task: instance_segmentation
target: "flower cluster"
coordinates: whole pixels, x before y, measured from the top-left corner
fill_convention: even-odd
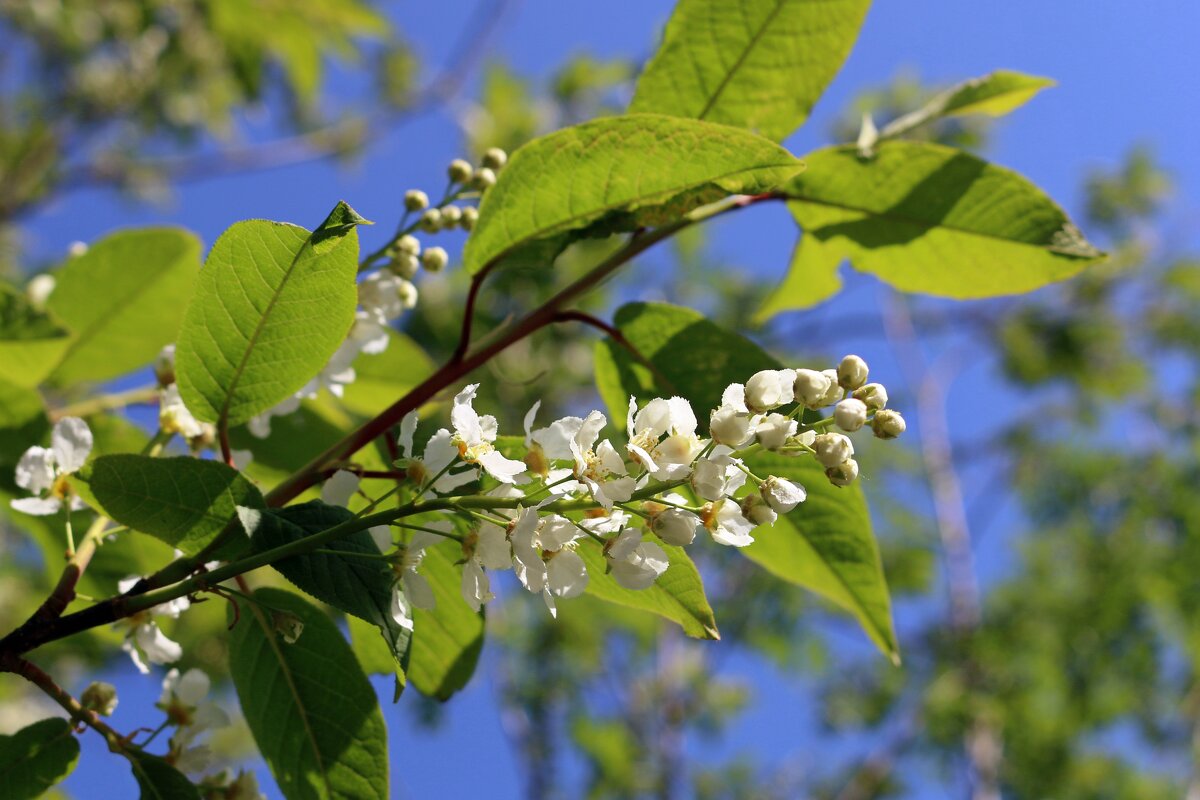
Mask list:
[[[93,448],[93,435],[86,422],[78,417],[64,417],[54,425],[51,435],[51,447],[32,446],[26,450],[18,461],[15,472],[15,482],[17,486],[30,492],[34,496],[14,499],[10,502],[11,508],[28,514],[42,516],[55,514],[65,506],[70,510],[81,510],[86,506],[72,489],[68,476],[82,468]]]
[[[753,543],[755,529],[772,523],[807,499],[806,487],[783,476],[754,474],[747,459],[762,450],[818,461],[833,486],[848,486],[860,473],[849,434],[869,425],[879,439],[895,438],[905,429],[902,416],[886,408],[886,388],[867,381],[867,365],[857,356],[846,356],[836,370],[765,370],[725,389],[720,405],[709,414],[709,437],[702,437],[692,405],[681,397],[655,398],[643,404],[630,397],[623,441],[602,436],[609,421],[601,411],[558,419],[543,427],[536,426],[539,402],[525,415],[523,448],[500,446],[497,419],[474,410],[478,385],[467,386],[453,399],[450,427],[434,431],[418,455],[414,440],[419,419],[411,412],[401,423],[399,462],[419,499],[441,498],[448,518],[418,526],[406,541],[394,542],[390,528],[371,529],[376,541],[390,557],[397,580],[392,612],[399,624],[412,628],[412,608],[432,608],[435,596],[419,569],[426,550],[443,536],[461,543],[462,597],[476,610],[493,598],[490,574],[511,569],[524,589],[542,596],[553,615],[557,599],[577,596],[587,588],[590,571],[601,569],[624,589],[647,590],[670,568],[669,546],[687,546],[704,530],[715,543],[742,548]],[[325,501],[346,505],[359,482],[351,471],[339,471],[325,483]],[[456,489],[477,481],[495,486],[483,494],[456,495]],[[828,418],[818,412],[833,405]]]

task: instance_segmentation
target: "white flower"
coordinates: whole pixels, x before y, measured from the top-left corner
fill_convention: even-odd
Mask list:
[[[348,337],[348,342],[353,342],[360,351],[369,355],[379,354],[385,351],[390,343],[389,330],[387,326],[381,323],[365,311],[358,311]]]
[[[385,325],[391,320],[401,315],[405,309],[407,300],[400,295],[405,285],[410,283],[402,278],[384,270],[368,275],[358,286],[358,302],[366,314],[380,324]]]
[[[714,504],[706,519],[706,526],[715,542],[729,546],[744,547],[752,543],[754,539],[750,534],[755,525],[743,515],[740,505],[736,500],[726,499]]]
[[[461,586],[461,592],[464,599],[473,611],[479,611],[482,605],[494,599],[494,595],[490,590],[490,583],[488,577],[477,559],[472,558],[467,560],[463,567]]]
[[[834,411],[834,420],[836,425],[844,431],[853,432],[862,428],[866,421],[868,410],[866,404],[855,398],[847,398],[837,404]]]
[[[784,445],[788,438],[795,434],[798,425],[795,420],[778,413],[772,413],[765,416],[758,424],[755,429],[756,438],[765,450],[776,450]]]
[[[582,421],[578,430],[568,443],[574,459],[576,477],[585,484],[595,500],[606,509],[611,509],[614,502],[624,502],[630,498],[635,486],[635,480],[629,476],[624,461],[607,439],[596,446],[600,430],[606,425],[606,419],[600,411],[593,411]]]
[[[497,434],[497,421],[492,415],[479,416],[472,406],[479,384],[472,384],[463,389],[454,399],[451,418],[455,433],[454,441],[465,462],[477,464],[495,479],[505,483],[515,483],[517,477],[527,470],[524,462],[507,458],[493,447]]]
[[[205,700],[210,688],[210,681],[207,675],[198,669],[190,669],[181,676],[177,669],[171,669],[163,680],[163,692],[156,706],[166,713],[170,723],[177,726],[175,734],[171,737],[167,760],[178,769],[187,773],[200,773],[212,763],[212,753],[208,746],[194,743],[201,734],[212,729],[228,726],[230,722],[228,715],[216,704]]]
[[[794,386],[796,400],[808,408],[813,409],[820,408],[824,399],[830,391],[831,378],[822,372],[808,369],[798,369],[796,373]]]
[[[746,382],[744,393],[746,405],[750,411],[764,412],[792,402],[794,391],[793,386],[796,380],[796,371],[788,369],[781,370],[764,370],[756,373]]]
[[[588,578],[584,561],[574,550],[573,541],[581,535],[573,522],[559,515],[551,515],[539,520],[537,507],[521,509],[512,527],[511,539],[514,569],[519,580],[528,591],[541,594],[552,616],[556,616],[555,597],[576,597],[585,590]]]
[[[52,274],[44,273],[33,277],[26,286],[26,295],[30,304],[37,310],[44,310],[49,297],[56,287],[56,279]]]
[[[702,523],[698,515],[686,510],[672,506],[667,506],[653,514],[650,521],[650,528],[656,534],[667,544],[682,546],[691,544],[694,539],[697,529],[701,527]],[[663,498],[668,501],[679,504],[686,504],[686,499],[677,494],[669,494]]]
[[[556,617],[555,597],[572,598],[580,595],[585,591],[588,581],[588,575],[584,561],[571,547],[565,546],[557,550],[546,550],[544,556],[546,567],[546,585],[543,591],[543,597],[552,615]]]
[[[826,369],[821,372],[829,379],[829,388],[818,404],[822,407],[831,405],[842,399],[845,393],[839,382],[839,377],[837,369]]]
[[[455,472],[446,469],[459,455],[458,449],[452,442],[452,434],[442,427],[428,440],[422,457],[417,459],[413,441],[419,418],[416,411],[411,411],[401,421],[398,443],[402,454],[407,461],[406,470],[408,479],[421,486],[438,476],[429,488],[431,492],[444,494],[474,480],[475,474],[471,470]]]
[[[347,470],[338,470],[324,482],[321,492],[321,499],[325,504],[349,508],[351,498],[359,491],[360,479],[358,475]],[[368,532],[381,552],[388,552],[393,544],[390,527],[386,524],[369,528]]]
[[[860,357],[856,355],[846,355],[839,364],[837,371],[839,384],[845,389],[853,391],[866,383],[869,372],[867,363]]]
[[[627,447],[628,454],[646,469],[657,480],[674,480],[687,475],[692,462],[703,446],[696,434],[697,418],[685,398],[673,397],[669,399],[655,398],[639,411],[634,397],[630,397],[627,421],[629,440]]]
[[[195,419],[182,400],[178,387],[175,383],[171,383],[160,390],[159,397],[160,404],[159,415],[159,427],[165,433],[179,434],[187,439],[193,439],[204,435],[205,429],[201,423]]]
[[[825,433],[816,436],[812,444],[817,461],[827,468],[835,467],[849,459],[854,453],[853,443],[846,435],[838,433]]]
[[[872,422],[872,429],[876,437],[883,439],[893,439],[899,437],[906,429],[906,423],[900,413],[889,409],[882,409],[877,412]]]
[[[718,444],[707,458],[700,459],[696,462],[691,479],[692,488],[705,500],[716,501],[734,492],[744,484],[746,476],[739,468],[741,462],[729,455],[732,451],[727,447]]]
[[[404,629],[413,630],[414,622],[412,608],[418,608],[427,610],[434,609],[436,602],[432,588],[426,579],[417,571],[424,556],[425,549],[438,542],[438,535],[419,530],[403,547],[403,555],[398,566],[399,578],[392,592],[390,612],[393,619]],[[447,520],[427,523],[428,527],[449,532],[452,526]]]
[[[780,514],[784,514],[789,512],[806,499],[806,491],[804,487],[783,478],[775,476],[768,476],[760,486],[760,493],[773,510]]]
[[[72,491],[66,476],[78,471],[85,463],[93,445],[93,436],[85,421],[75,417],[65,417],[56,423],[52,431],[50,448],[35,446],[28,448],[18,461],[15,472],[16,485],[38,496],[11,500],[10,507],[28,514],[41,516],[55,514],[62,508],[64,500],[69,500],[71,510],[81,509],[85,506]]]
[[[775,511],[760,494],[751,494],[741,499],[740,507],[742,515],[755,526],[774,524],[778,517]]]
[[[623,531],[607,545],[605,553],[613,577],[622,587],[633,590],[643,590],[648,588],[669,568],[669,561],[666,554],[658,544],[649,541],[643,542],[641,530],[631,528]]]
[[[176,346],[173,344],[167,344],[162,349],[156,359],[154,364],[154,368],[156,379],[161,387],[167,387],[175,382],[175,364]]]
[[[152,616],[162,616],[176,618],[191,605],[185,596],[137,613],[118,622],[113,627],[126,629],[126,638],[121,648],[130,655],[132,661],[141,673],[148,674],[149,670],[147,663],[170,664],[182,658],[182,647],[162,633]],[[123,594],[129,591],[141,578],[134,576],[118,581],[118,589]]]

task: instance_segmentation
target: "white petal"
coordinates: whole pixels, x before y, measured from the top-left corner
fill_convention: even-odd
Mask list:
[[[601,464],[608,473],[616,475],[624,475],[628,473],[623,459],[617,452],[609,440],[606,439],[596,448],[595,453]]]
[[[513,483],[515,478],[526,471],[528,466],[523,462],[508,458],[498,451],[492,450],[482,455],[478,460],[480,465],[494,478],[505,483]]]
[[[394,541],[390,527],[386,525],[370,527],[367,531],[381,553],[386,553],[392,549],[394,545]]]
[[[451,412],[451,421],[457,435],[470,445],[478,444],[483,441],[483,433],[478,413],[473,409],[472,404],[477,392],[478,384],[470,384],[455,396]]]
[[[512,550],[509,544],[505,530],[492,523],[485,523],[479,528],[475,554],[483,566],[490,570],[503,570],[512,566]]]
[[[56,476],[54,466],[54,456],[51,450],[38,446],[34,446],[27,449],[18,461],[15,472],[15,481],[17,486],[36,494],[48,489],[52,486]]]
[[[483,415],[479,417],[482,440],[486,442],[494,442],[498,434],[498,420],[492,415]]]
[[[121,644],[121,649],[128,653],[135,666],[141,674],[149,674],[149,668],[137,647],[130,640],[126,640]]]
[[[599,436],[599,432],[603,429],[607,421],[603,413],[594,409],[582,422],[579,429],[574,438],[576,446],[585,451],[592,448]]]
[[[469,560],[463,567],[462,583],[461,590],[463,598],[474,611],[478,611],[482,605],[492,600],[494,596],[490,590],[489,578],[480,565],[474,560]]]
[[[211,682],[208,676],[201,670],[193,668],[184,672],[173,689],[175,696],[183,703],[188,706],[198,706],[207,695],[211,687]]]
[[[324,482],[321,492],[321,500],[327,504],[344,507],[348,507],[350,500],[357,491],[360,483],[360,478],[355,473],[345,470],[338,470]]]
[[[566,598],[575,597],[583,593],[587,585],[588,575],[585,564],[580,556],[572,550],[565,548],[547,562],[548,586],[552,593],[557,596]]]
[[[674,435],[691,436],[695,434],[698,423],[696,416],[688,401],[684,398],[676,396],[667,401],[669,408],[670,430]]]
[[[74,473],[83,466],[93,447],[93,436],[86,422],[78,417],[65,417],[56,423],[52,431],[51,445],[58,470],[65,474]]]
[[[540,545],[544,550],[555,551],[560,550],[566,544],[578,538],[582,535],[577,527],[570,520],[558,515],[552,515],[545,518],[539,532]]]
[[[630,528],[622,531],[608,549],[607,556],[614,562],[627,560],[634,552],[641,542],[642,535],[639,529]]]
[[[737,503],[732,501],[725,501],[718,510],[716,520],[717,526],[711,533],[713,540],[720,544],[737,547],[744,547],[752,543],[754,539],[750,534],[754,527],[753,523],[748,520],[743,516]]]
[[[31,497],[27,498],[20,498],[10,501],[10,506],[17,511],[36,516],[46,516],[56,514],[61,508],[61,501],[56,498],[46,498]]]
[[[153,621],[139,626],[135,631],[134,637],[138,648],[142,651],[147,661],[159,664],[169,664],[179,660],[182,656],[182,647],[177,643],[169,639]]]
[[[409,631],[413,630],[414,624],[411,601],[407,596],[402,585],[398,583],[393,589],[391,597],[390,613],[393,620],[402,628]]]
[[[400,423],[400,429],[398,442],[402,453],[406,458],[415,457],[413,439],[419,420],[418,412],[414,410],[407,413],[402,419]]]
[[[530,435],[531,440],[540,445],[546,457],[553,460],[558,459],[569,459],[573,457],[572,444],[578,435],[583,424],[583,420],[578,417],[568,416],[553,422],[549,427],[534,431]]]
[[[539,398],[532,406],[526,414],[523,421],[523,428],[525,432],[525,437],[524,444],[527,449],[532,445],[532,426],[535,420],[542,401]]]
[[[413,607],[431,611],[436,605],[436,600],[432,588],[426,579],[414,570],[406,570],[402,577],[404,593]]]

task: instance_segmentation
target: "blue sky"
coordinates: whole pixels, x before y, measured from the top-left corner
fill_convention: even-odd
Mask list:
[[[858,45],[807,126],[786,143],[796,154],[822,144],[834,114],[856,93],[908,68],[928,80],[949,82],[1003,68],[1050,76],[1060,84],[999,124],[990,157],[1030,177],[1072,211],[1078,212],[1080,178],[1089,167],[1115,164],[1133,143],[1149,142],[1178,179],[1175,216],[1187,242],[1195,246],[1200,184],[1200,162],[1194,142],[1198,122],[1194,82],[1200,67],[1194,40],[1200,17],[1200,5],[1160,0],[1103,2],[1012,0],[1004,4],[930,0],[919,3],[880,2],[871,10]],[[197,231],[208,244],[233,221],[256,216],[313,225],[342,197],[369,218],[388,223],[403,188],[440,186],[445,162],[458,155],[460,138],[452,117],[435,113],[374,142],[360,164],[345,168],[318,163],[182,186],[167,207],[135,206],[104,191],[76,191],[28,220],[31,253],[53,260],[74,240],[90,240],[119,225],[178,223]],[[500,728],[490,681],[484,672],[449,707],[443,727],[433,734],[416,727],[405,710],[388,708],[396,797],[462,796],[483,790],[495,797],[517,796],[521,780]],[[578,50],[601,56],[648,55],[672,4],[664,1],[607,0],[602,3],[524,0],[509,10],[490,45],[492,52],[526,74],[541,74]],[[768,761],[790,757],[802,765],[818,764],[810,721],[813,712],[803,677],[784,676],[753,660],[736,657],[724,667],[753,680],[759,700],[735,727],[725,753],[752,749]],[[782,275],[795,234],[785,215],[768,210],[720,224],[714,246],[768,281]],[[392,4],[392,14],[431,65],[438,62],[475,3]],[[83,760],[67,785],[79,798],[124,796],[134,790],[125,767],[106,755],[98,737],[87,735]],[[975,365],[951,393],[951,424],[958,433],[972,428],[962,398],[999,390],[993,365]],[[127,713],[157,695],[157,684],[120,662],[107,678],[119,684],[123,700],[118,726],[135,727]],[[986,552],[1002,563],[1010,542],[1004,535],[1019,521],[1010,508],[993,523]],[[840,309],[873,308],[876,295],[870,280],[852,281],[850,296],[837,301]],[[858,347],[886,380],[897,377],[885,344]],[[978,496],[979,482],[967,482],[968,499]],[[920,797],[944,797],[945,792],[931,788]]]

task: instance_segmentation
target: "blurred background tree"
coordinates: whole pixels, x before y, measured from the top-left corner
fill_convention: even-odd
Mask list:
[[[721,646],[686,641],[674,628],[581,598],[550,621],[537,598],[511,592],[495,613],[486,658],[529,797],[870,798],[917,796],[929,785],[972,798],[1200,798],[1200,692],[1195,678],[1200,649],[1200,529],[1197,365],[1200,361],[1200,261],[1175,247],[1164,212],[1171,182],[1148,149],[1136,148],[1118,168],[1084,176],[1085,227],[1104,236],[1113,259],[1070,283],[1021,300],[955,304],[880,293],[878,300],[786,317],[754,332],[757,340],[790,362],[829,361],[867,340],[890,345],[908,388],[895,405],[912,411],[920,439],[910,448],[868,451],[877,527],[901,626],[906,663],[897,669],[847,637],[838,614],[814,597],[770,578],[752,563],[709,548],[698,559],[723,636]],[[0,270],[15,280],[44,266],[23,256],[20,232],[29,213],[80,187],[107,186],[153,202],[177,183],[319,158],[353,157],[375,135],[478,86],[470,101],[455,104],[466,153],[518,145],[551,129],[624,107],[636,64],[577,55],[547,75],[528,77],[493,59],[469,85],[503,3],[483,3],[432,78],[382,8],[357,0],[113,0],[0,0],[4,80],[0,97]],[[514,421],[540,396],[545,420],[594,402],[590,345],[605,332],[584,317],[505,352],[484,382],[485,403]],[[670,271],[636,268],[589,297],[588,311],[601,319],[624,298],[656,294],[703,310],[721,325],[744,330],[768,289],[752,266],[716,258],[698,231],[676,242]],[[737,667],[748,657],[805,677],[821,719],[809,764],[776,763],[728,739],[756,690]],[[946,400],[962,367],[981,359],[1000,365],[1015,403],[1009,414],[961,431],[947,425]],[[47,588],[56,552],[48,533],[37,550],[5,530],[0,626],[12,627]],[[456,343],[465,277],[454,269],[422,284],[422,303],[402,324],[438,360]],[[937,88],[903,74],[852,102],[828,138],[852,142],[864,112],[881,124],[919,106]],[[499,274],[480,314],[495,324],[552,290],[544,271],[512,269]],[[223,609],[213,605],[177,629],[189,661],[221,679]],[[991,126],[969,117],[919,129],[913,134],[986,152]],[[98,633],[84,645],[49,649],[54,673],[81,674],[114,650]],[[1020,511],[981,526],[962,489],[964,470],[985,475],[984,508],[1015,497]],[[567,281],[609,245],[593,240],[567,252],[552,280]],[[45,711],[24,694],[0,702],[0,728],[8,730]],[[724,740],[734,755],[698,763],[685,744]],[[437,726],[442,712],[436,701],[407,702],[414,713],[405,724]],[[120,413],[97,424],[98,438],[143,435]],[[1000,567],[975,562],[998,539],[1018,549]],[[232,761],[247,751],[235,732],[223,746]],[[821,352],[797,352],[797,342],[829,342]],[[5,456],[28,442],[0,440]]]

